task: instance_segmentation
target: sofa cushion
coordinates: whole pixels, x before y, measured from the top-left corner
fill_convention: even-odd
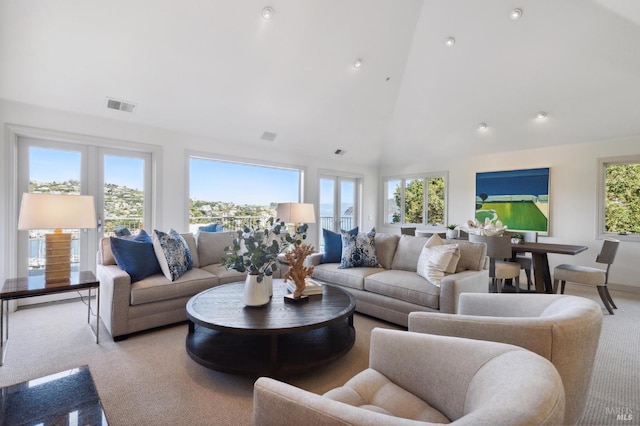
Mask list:
[[[434,309],[439,309],[439,299],[440,289],[414,272],[399,270],[385,270],[378,273],[367,276],[364,280],[364,289],[370,292]]]
[[[425,278],[432,283],[439,286],[441,281],[448,269],[455,269],[455,265],[451,264],[454,259],[454,254],[458,253],[457,259],[455,259],[456,265],[459,258],[459,251],[457,244],[439,244],[431,247],[424,246],[419,257],[417,265],[417,274]]]
[[[340,268],[363,267],[375,267],[379,266],[375,243],[375,230],[372,229],[369,233],[358,233],[355,237],[347,232],[342,232],[342,255]]]
[[[232,246],[234,238],[238,237],[236,231],[225,231],[216,233],[204,232],[199,232],[196,236],[200,267],[221,263],[221,258],[225,256],[225,247]]]
[[[110,250],[118,267],[129,274],[132,282],[138,281],[152,275],[160,273],[161,269],[157,259],[155,253],[150,237],[145,231],[141,230],[140,233],[131,239],[126,239],[114,237],[110,237]]]
[[[456,268],[455,273],[467,270],[474,270],[479,271],[484,269],[486,257],[486,244],[461,240],[452,239],[454,240],[443,240],[448,244],[457,244],[460,250],[460,259]]]
[[[193,261],[186,242],[183,237],[178,234],[175,230],[171,229],[168,233],[156,230],[154,230],[153,246],[159,263],[163,273],[167,279],[174,281],[182,275],[193,266]]]
[[[378,260],[381,266],[387,269],[391,269],[392,261],[397,248],[400,237],[399,235],[392,234],[376,233],[375,238],[376,251],[378,256]]]
[[[201,269],[192,269],[187,271],[173,282],[168,279],[162,274],[157,274],[146,278],[132,284],[130,295],[130,305],[137,305],[154,302],[192,296],[200,292],[217,285],[219,282],[217,277],[210,273]]]
[[[312,277],[319,280],[337,284],[346,287],[362,290],[364,289],[364,278],[371,275],[385,270],[380,267],[363,267],[343,269],[339,268],[340,263],[329,263],[315,266],[312,275]]]
[[[183,233],[179,235],[181,235],[184,239],[186,243],[192,259],[192,268],[199,268],[200,266],[199,259],[195,237],[193,233]]]
[[[214,275],[218,278],[220,284],[224,284],[241,281],[244,281],[246,277],[247,272],[239,272],[233,269],[227,269],[225,265],[220,263],[221,264],[215,264],[209,265],[202,267],[202,269]]]
[[[338,233],[323,228],[324,250],[321,263],[333,263],[340,262],[342,257],[342,235]],[[356,227],[348,231],[342,231],[347,232],[351,235],[357,235],[360,227]]]
[[[416,272],[418,259],[422,249],[428,241],[428,237],[416,237],[408,235],[401,235],[397,248],[392,261],[391,269],[398,270],[402,270]]]

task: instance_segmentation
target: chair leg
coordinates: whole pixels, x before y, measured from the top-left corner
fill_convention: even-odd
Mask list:
[[[564,294],[566,281],[562,280],[561,283],[561,294]]]
[[[607,298],[609,302],[615,310],[617,307],[612,299],[607,286],[605,286],[603,287]]]
[[[502,290],[503,280],[499,279],[495,279],[497,290],[498,293],[502,293]]]
[[[607,299],[606,290],[607,292],[606,287],[602,286],[597,286],[598,292],[604,305],[608,311],[611,315],[615,315]]]
[[[516,293],[519,293],[520,291],[520,281],[518,276],[517,275],[514,279],[514,284],[516,289]]]
[[[532,282],[531,277],[531,270],[527,268],[527,269],[524,270],[527,278],[527,290],[530,291],[531,289]]]

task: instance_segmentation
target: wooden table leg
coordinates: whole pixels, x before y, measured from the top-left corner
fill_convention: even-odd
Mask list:
[[[552,293],[552,287],[551,276],[549,266],[548,257],[546,253],[532,253],[534,276],[535,288],[537,293]]]

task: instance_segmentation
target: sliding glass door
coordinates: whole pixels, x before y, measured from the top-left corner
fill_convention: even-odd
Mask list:
[[[359,203],[359,192],[360,180],[357,178],[340,176],[320,175],[320,183],[319,194],[320,204],[320,251],[323,247],[322,228],[335,232],[339,232],[342,230],[349,230],[358,225],[359,221],[360,208]]]

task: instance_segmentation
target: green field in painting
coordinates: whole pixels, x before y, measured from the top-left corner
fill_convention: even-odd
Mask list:
[[[517,202],[499,202],[483,203],[480,209],[476,211],[476,219],[484,223],[485,217],[493,218],[493,214],[487,210],[495,210],[498,219],[510,229],[527,231],[526,230],[547,232],[548,219],[533,202],[527,202],[519,201]]]

